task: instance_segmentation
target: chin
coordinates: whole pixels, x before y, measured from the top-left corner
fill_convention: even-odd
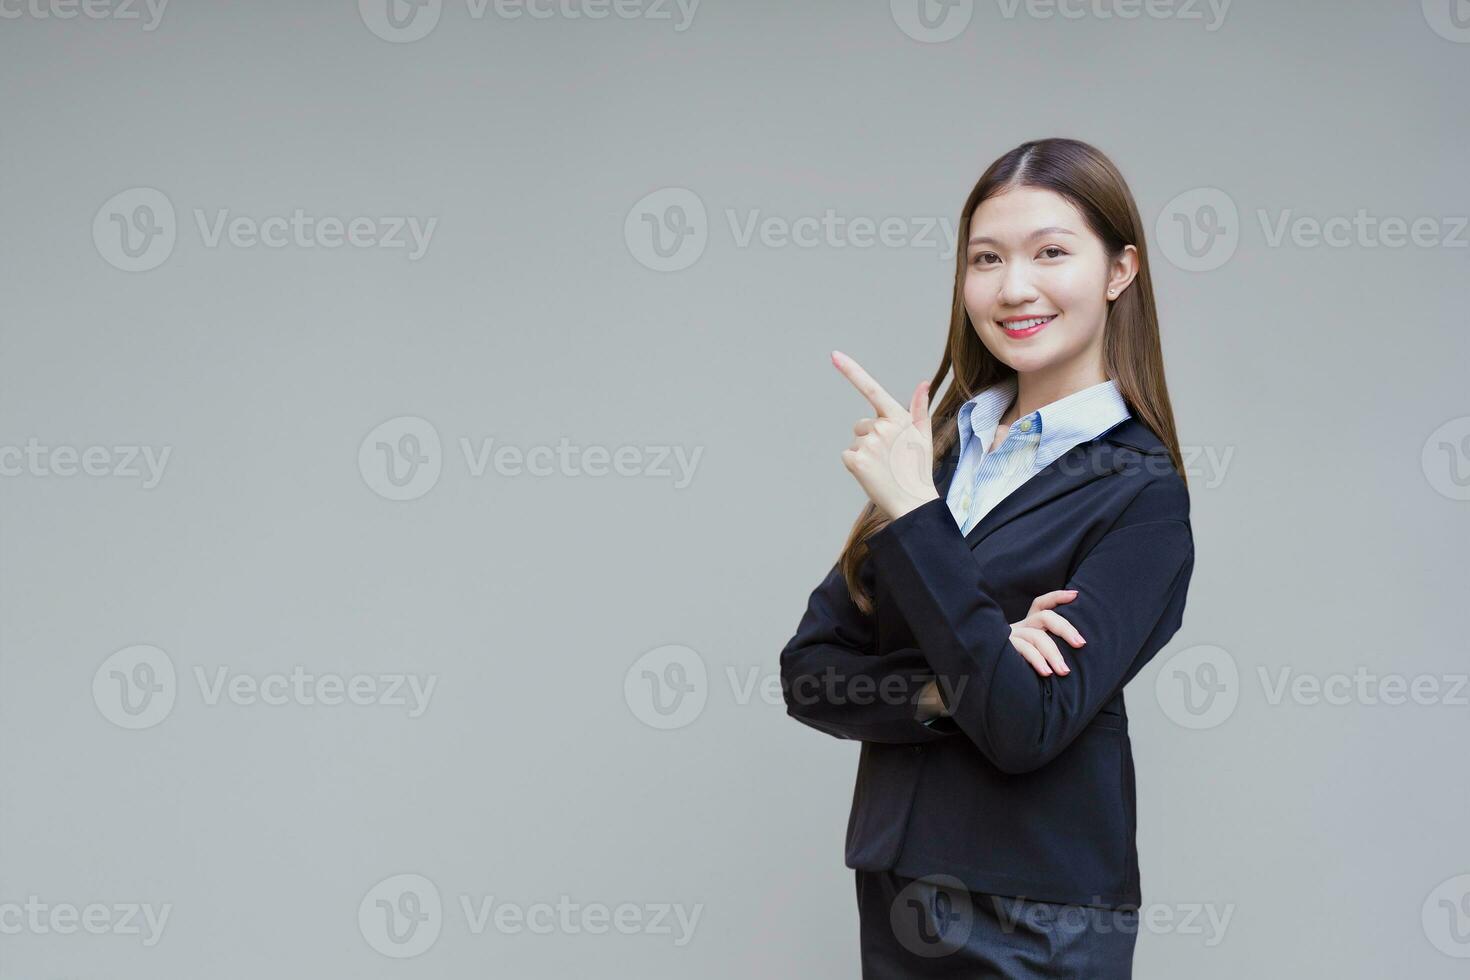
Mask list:
[[[1018,355],[1013,354],[1004,359],[1018,374],[1031,374],[1042,370],[1057,362],[1056,358],[1033,352],[1028,352]]]

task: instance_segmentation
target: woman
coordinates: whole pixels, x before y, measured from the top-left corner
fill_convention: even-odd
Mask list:
[[[846,843],[846,865],[855,869],[864,977],[1129,977],[1140,905],[1133,766],[1122,689],[1179,629],[1194,561],[1188,495],[1166,386],[1142,225],[1124,178],[1100,151],[1076,140],[1048,139],[1021,144],[988,167],[962,207],[952,317],[940,369],[903,406],[847,356],[833,352],[834,364],[868,400],[876,414],[858,421],[842,462],[869,496],[839,559],[817,590],[780,660],[788,713],[813,728],[863,742]],[[930,415],[929,394],[953,367],[955,379]],[[1072,648],[1064,658],[1052,633]]]

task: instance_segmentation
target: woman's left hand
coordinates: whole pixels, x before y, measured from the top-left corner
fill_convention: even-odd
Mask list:
[[[833,364],[864,396],[877,412],[877,418],[863,418],[854,425],[855,440],[842,454],[843,464],[858,481],[873,503],[892,520],[939,496],[933,482],[933,441],[927,402],[929,382],[921,382],[915,390],[907,409],[893,398],[855,361],[838,351],[832,351]]]

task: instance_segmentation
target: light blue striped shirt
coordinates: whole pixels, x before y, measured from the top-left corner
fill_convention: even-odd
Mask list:
[[[1110,379],[1053,402],[1013,422],[1001,447],[991,452],[999,420],[1015,399],[1018,383],[1014,376],[987,388],[961,406],[957,416],[961,456],[946,501],[962,532],[967,534],[996,504],[1072,447],[1091,440],[1131,415],[1115,381]]]

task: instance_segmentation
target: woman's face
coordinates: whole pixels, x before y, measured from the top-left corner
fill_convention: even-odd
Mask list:
[[[1101,243],[1077,210],[1055,191],[1032,187],[1016,187],[983,201],[974,212],[970,225],[963,298],[971,321],[981,341],[993,355],[1022,374],[1055,369],[1102,374],[1102,342],[1110,287],[1119,295],[1136,270],[1136,250],[1130,245],[1117,262],[1110,263]],[[1030,318],[1051,317],[1039,326]]]

